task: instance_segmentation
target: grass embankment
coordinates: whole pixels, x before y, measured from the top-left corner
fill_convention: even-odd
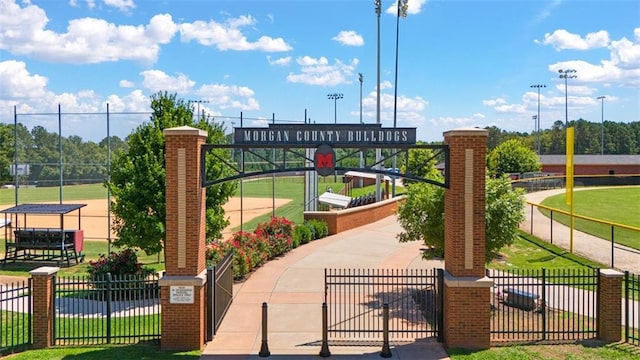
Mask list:
[[[574,201],[574,214],[600,220],[606,222],[633,227],[640,229],[640,187],[621,187],[619,188],[606,188],[575,191],[573,197]],[[574,225],[575,229],[607,240],[611,240],[612,225],[599,222],[575,218]],[[614,231],[614,242],[640,250],[640,232],[615,226]],[[542,205],[568,212],[571,211],[565,201],[565,194],[559,194],[542,200]],[[570,216],[554,212],[553,219],[566,225],[570,225]],[[549,210],[541,210],[545,215],[549,216]]]

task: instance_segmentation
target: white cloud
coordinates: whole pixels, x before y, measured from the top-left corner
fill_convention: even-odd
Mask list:
[[[202,98],[206,100],[211,104],[222,110],[236,109],[244,111],[259,110],[260,108],[259,102],[254,98],[255,92],[250,88],[243,86],[231,86],[223,84],[207,84],[199,88],[196,93]]]
[[[287,81],[293,83],[301,83],[310,85],[327,86],[334,86],[339,84],[352,83],[355,68],[360,61],[357,59],[352,59],[348,65],[336,59],[332,66],[326,57],[315,58],[308,56],[304,56],[296,59],[296,63],[301,66],[300,73],[290,73],[287,77]]]
[[[428,0],[409,0],[407,3],[407,15],[413,15],[417,14],[421,12],[423,7],[427,4]],[[397,0],[385,10],[385,13],[390,14],[396,16],[397,14]]]
[[[224,23],[220,23],[213,21],[206,22],[202,21],[196,21],[192,23],[184,23],[180,25],[181,40],[187,42],[193,40],[202,45],[209,46],[213,46],[222,51],[230,50],[243,51],[253,51],[280,52],[289,51],[293,49],[283,38],[273,38],[266,36],[261,36],[255,41],[249,41],[241,30],[243,27],[255,25],[257,21],[252,16],[241,16],[241,17],[229,19]]]
[[[19,61],[9,60],[0,62],[0,98],[6,100],[21,100],[41,97],[46,94],[47,78],[43,76],[30,74],[26,67],[26,63]]]
[[[168,75],[162,71],[158,70],[148,70],[140,73],[143,78],[143,86],[153,92],[164,91],[182,93],[189,92],[195,84],[195,81],[191,80],[184,74],[179,74],[173,77]]]
[[[552,34],[546,33],[542,42],[545,45],[551,45],[558,51],[567,49],[578,50],[587,50],[606,47],[610,42],[608,32],[603,30],[593,33],[589,33],[583,38],[579,35],[570,33],[564,29],[557,29]]]
[[[133,88],[135,85],[135,83],[131,81],[127,80],[120,80],[119,82],[119,86],[123,88]]]
[[[285,66],[290,64],[292,60],[292,57],[289,56],[276,59],[272,59],[272,57],[271,56],[267,56],[267,60],[270,65],[274,65]]]
[[[123,12],[127,12],[135,7],[133,0],[104,0],[104,3],[108,6],[114,7],[119,9],[119,10]]]
[[[506,100],[502,98],[495,98],[497,99],[493,99],[485,100],[484,99],[483,104],[487,106],[497,106],[499,105],[506,104]]]
[[[108,61],[131,60],[150,64],[157,60],[161,44],[167,44],[178,29],[169,14],[155,15],[146,26],[117,25],[98,18],[82,18],[69,21],[66,33],[58,33],[47,29],[48,17],[42,9],[33,5],[22,7],[10,0],[0,0],[0,5],[3,9],[0,15],[0,48],[16,55],[30,56],[44,61],[80,64],[85,63],[98,63]]]
[[[354,31],[342,31],[331,40],[334,40],[345,46],[364,46],[364,40],[362,36]]]

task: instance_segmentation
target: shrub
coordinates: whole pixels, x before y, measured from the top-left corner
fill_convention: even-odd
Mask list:
[[[107,256],[102,253],[96,261],[89,261],[89,265],[88,272],[91,279],[94,280],[103,279],[106,274],[109,273],[114,277],[125,276],[147,276],[153,272],[153,270],[145,268],[138,261],[136,252],[132,249],[126,249],[118,253],[112,252]]]
[[[305,223],[312,231],[312,238],[313,240],[322,238],[327,236],[328,234],[328,225],[323,221],[315,219],[310,219],[305,222]]]
[[[297,242],[297,244],[305,244],[311,241],[312,239],[312,230],[305,224],[300,224],[295,226],[293,240],[294,238],[294,246]]]
[[[269,254],[271,259],[284,254],[292,249],[292,244],[293,224],[287,219],[283,217],[272,217],[270,221],[258,224],[254,232],[256,236],[264,238],[268,240],[269,248]]]

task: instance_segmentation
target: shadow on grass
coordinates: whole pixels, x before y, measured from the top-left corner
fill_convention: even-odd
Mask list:
[[[92,360],[99,359],[104,360],[109,359],[120,360],[137,359],[170,360],[174,359],[187,360],[195,360],[200,358],[200,351],[190,351],[186,352],[170,351],[164,351],[160,350],[160,346],[155,344],[141,344],[124,345],[120,346],[112,345],[72,347],[58,347],[41,350],[33,350],[12,355],[10,360],[43,359],[88,360]]]
[[[594,269],[595,268],[607,268],[607,266],[593,261],[588,260],[567,251],[566,250],[530,235],[522,232],[519,232],[518,236],[522,239],[552,254],[541,258],[533,259],[529,260],[529,262],[538,262],[551,261],[555,257],[559,257],[575,263],[579,265]]]

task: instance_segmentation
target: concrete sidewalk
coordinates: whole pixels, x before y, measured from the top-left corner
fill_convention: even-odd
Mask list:
[[[612,246],[611,241],[602,239],[573,229],[573,249],[574,253],[601,263],[606,266],[614,268],[620,271],[629,271],[636,274],[640,274],[640,251],[618,244],[614,244],[613,249],[613,262],[612,259]],[[534,206],[532,215],[531,206],[527,205],[525,208],[525,221],[520,225],[520,229],[531,234],[531,223],[533,219],[533,235],[546,241],[551,242],[551,220],[538,211],[538,208]],[[553,228],[553,244],[570,251],[570,229],[566,226],[554,221]],[[526,199],[532,203],[539,204],[546,198],[557,194],[564,193],[565,189],[550,190],[530,193],[525,195]],[[632,209],[631,207],[629,211],[636,211],[640,217],[640,208]],[[592,188],[576,188],[575,191],[589,190]]]
[[[297,248],[280,258],[270,261],[256,271],[244,282],[234,286],[234,300],[214,339],[206,345],[201,357],[205,360],[232,359],[257,359],[262,344],[261,331],[261,311],[263,302],[268,303],[268,345],[272,359],[319,359],[322,335],[321,309],[324,298],[324,268],[427,268],[442,267],[443,263],[439,261],[421,261],[421,242],[399,243],[396,236],[402,229],[394,215],[375,223],[315,241]],[[394,359],[449,359],[442,346],[431,338],[393,345],[391,349]],[[334,346],[330,344],[331,358],[346,359],[380,359],[381,346],[360,346],[355,342],[353,346]]]

